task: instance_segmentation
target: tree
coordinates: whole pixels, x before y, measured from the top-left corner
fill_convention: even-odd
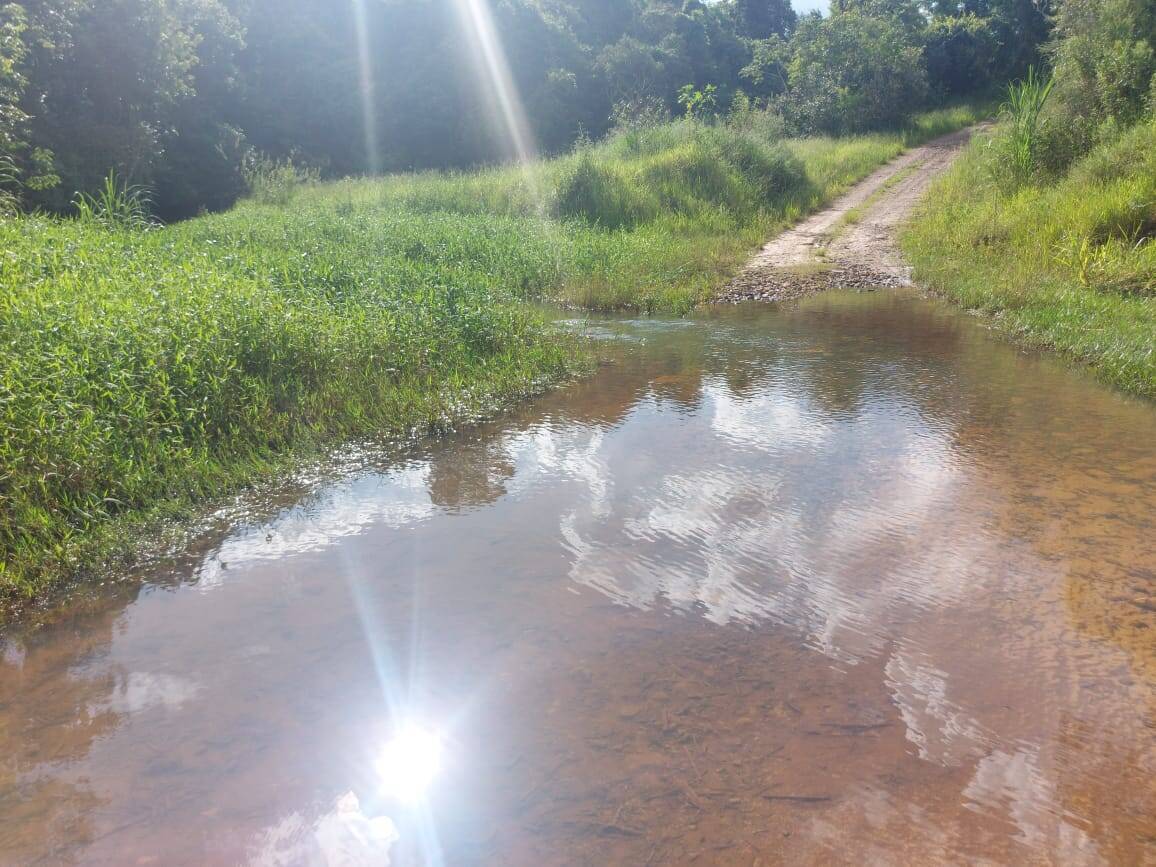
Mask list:
[[[782,105],[791,120],[804,130],[841,134],[900,126],[923,103],[927,93],[927,82],[920,48],[912,44],[896,22],[847,12],[824,18],[807,17],[801,22],[792,41],[793,56],[789,66],[789,91]]]
[[[970,14],[957,16],[937,17],[929,24],[924,36],[924,52],[930,85],[937,94],[946,97],[959,96],[984,90],[991,85],[994,61],[998,47],[989,21]]]
[[[199,47],[208,30],[230,16],[217,0],[22,0],[28,23],[23,73],[27,81],[21,104],[27,116],[32,158],[51,151],[62,183],[54,189],[30,193],[30,203],[60,210],[67,210],[76,192],[95,190],[110,171],[115,171],[126,183],[152,185],[164,156],[165,142],[174,135],[181,105],[194,96]]]
[[[752,42],[752,60],[741,72],[749,93],[754,97],[766,99],[780,95],[788,89],[790,53],[790,45],[778,36]]]
[[[507,158],[510,109],[543,153],[565,150],[584,132],[597,136],[607,129],[614,105],[644,106],[648,117],[678,109],[679,88],[690,81],[714,87],[719,105],[777,102],[798,127],[847,132],[898,123],[920,104],[927,90],[924,59],[937,95],[957,95],[1038,64],[1052,0],[921,0],[834,0],[830,20],[812,14],[799,21],[788,0],[484,0],[510,78],[497,97],[476,29],[459,0],[0,0],[0,158],[5,189],[22,188],[27,204],[67,212],[77,191],[92,191],[112,169],[127,183],[147,185],[158,213],[170,220],[229,205],[242,190],[241,162],[253,150],[335,176],[394,170],[461,167]],[[1147,65],[1144,41],[1118,35],[1122,50],[1072,46],[1065,61],[1079,80],[1096,80],[1104,99],[1134,106]],[[1074,23],[1078,9],[1131,3],[1139,9],[1152,0],[1064,0]]]
[[[602,46],[613,43],[626,34],[633,22],[637,11],[634,4],[625,0],[554,0],[546,5],[553,15],[567,23],[573,30],[578,40],[583,44],[591,46]]]
[[[26,82],[21,70],[26,51],[23,35],[27,25],[24,8],[13,3],[0,7],[0,153],[11,158],[15,153],[27,118],[20,106]]]
[[[606,82],[613,102],[641,100],[647,97],[660,96],[665,97],[669,83],[662,53],[654,47],[628,36],[602,50],[598,57],[597,68]]]
[[[244,132],[236,122],[227,118],[234,98],[238,73],[235,59],[243,44],[243,29],[238,19],[216,2],[182,3],[182,19],[196,37],[196,62],[191,71],[190,93],[172,106],[161,141],[162,152],[151,179],[155,209],[163,219],[170,220],[190,216],[203,209],[217,210],[229,207],[245,189],[241,166],[248,147]]]
[[[17,149],[22,145],[21,137],[27,118],[19,106],[25,83],[19,69],[25,53],[25,48],[22,37],[25,27],[24,9],[14,4],[0,7],[0,216],[14,211],[18,203],[19,175],[16,160]]]
[[[1043,65],[1044,58],[1042,50],[1051,33],[1052,0],[964,0],[963,12],[988,18],[998,46],[993,66],[993,75],[996,80],[1007,80],[1024,76],[1030,67]]]
[[[921,36],[927,21],[918,3],[914,0],[831,0],[831,11],[833,15],[849,13],[855,13],[892,22],[902,29],[910,41],[917,42]]]
[[[789,0],[735,0],[734,11],[740,33],[751,39],[763,40],[773,36],[786,37],[796,25],[797,15]]]
[[[1147,103],[1156,85],[1156,8],[1145,0],[1067,0],[1059,8],[1054,39],[1048,50],[1054,62],[1059,96],[1073,118],[1096,122],[1113,118],[1128,124],[1136,120],[1151,106]]]

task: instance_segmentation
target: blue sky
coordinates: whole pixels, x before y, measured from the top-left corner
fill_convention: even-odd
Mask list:
[[[792,0],[792,4],[796,11],[800,13],[808,12],[815,9],[818,9],[826,14],[828,7],[828,0]]]

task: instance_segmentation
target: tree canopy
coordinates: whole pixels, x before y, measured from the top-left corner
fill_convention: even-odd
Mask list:
[[[680,93],[709,93],[720,110],[740,99],[782,113],[800,132],[857,130],[897,123],[929,100],[964,95],[1016,74],[1038,59],[1048,32],[1048,10],[1037,0],[936,0],[927,8],[911,0],[835,0],[830,17],[797,16],[787,0],[150,0],[0,0],[0,166],[0,186],[29,206],[66,212],[77,192],[95,189],[109,173],[148,189],[157,213],[169,219],[226,206],[243,190],[242,167],[249,153],[296,161],[328,175],[467,166],[502,160],[509,155],[503,115],[514,104],[541,152],[564,150],[583,135],[599,136],[619,117],[642,111],[681,112]],[[477,63],[502,55],[504,75],[493,79],[510,92],[496,93]]]

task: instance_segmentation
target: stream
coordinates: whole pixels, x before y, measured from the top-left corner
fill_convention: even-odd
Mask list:
[[[183,556],[76,599],[42,625],[17,625],[0,634],[0,863],[16,865],[698,864],[961,863],[1156,864],[1156,406],[1112,393],[1081,372],[1001,343],[967,315],[907,292],[829,293],[789,306],[714,307],[687,319],[599,319],[586,324],[604,361],[594,376],[525,404],[510,414],[307,489],[290,488],[276,504],[200,538]]]

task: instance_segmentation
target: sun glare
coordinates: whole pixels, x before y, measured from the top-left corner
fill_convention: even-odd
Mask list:
[[[416,725],[410,724],[402,728],[387,744],[377,764],[383,794],[408,804],[413,804],[421,801],[440,770],[442,754],[442,742],[440,737],[435,733]]]
[[[487,85],[486,96],[493,112],[499,116],[513,157],[523,164],[530,162],[537,156],[529,123],[487,0],[454,0],[457,13],[472,49],[479,73]]]
[[[378,175],[381,169],[378,143],[373,70],[368,21],[365,0],[352,0],[355,19],[359,69],[359,86],[361,99],[366,165],[371,175]]]

